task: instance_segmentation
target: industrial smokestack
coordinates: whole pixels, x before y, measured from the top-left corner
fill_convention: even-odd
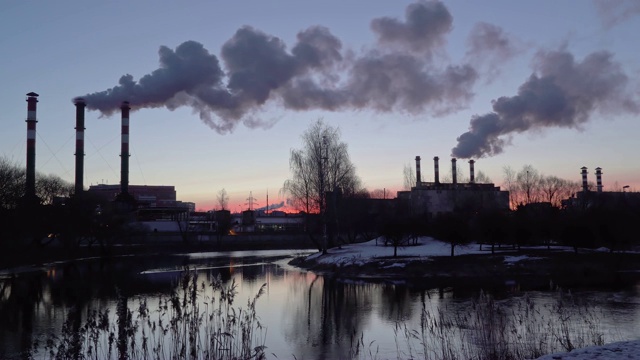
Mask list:
[[[597,192],[600,193],[601,193],[603,189],[602,180],[602,169],[599,167],[598,166],[595,170],[597,182]]]
[[[474,166],[475,161],[473,160],[469,160],[470,174],[470,178],[469,182],[472,183],[476,182],[475,181]]]
[[[129,168],[129,112],[130,108],[128,103],[130,102],[124,101],[120,107],[121,111],[121,171],[121,195],[128,195],[128,186],[129,180],[128,178]]]
[[[27,148],[26,171],[26,178],[25,197],[28,202],[32,201],[36,198],[35,187],[35,182],[36,170],[35,166],[36,156],[36,112],[39,94],[32,92],[25,95],[27,95],[28,110],[26,122],[27,122]]]
[[[583,192],[585,192],[585,194],[588,190],[587,173],[588,175],[587,168],[588,167],[582,167],[581,170],[582,178],[582,182]]]
[[[421,160],[420,156],[416,156],[415,158],[416,164],[416,185],[418,188],[421,184],[421,173],[420,160]]]
[[[439,184],[439,156],[438,158],[437,156],[433,158],[434,162],[434,182],[437,184]]]
[[[456,158],[452,158],[451,160],[452,166],[452,182],[453,184],[457,184],[457,177],[456,164],[457,160]]]
[[[86,104],[83,98],[75,98],[76,114],[76,141],[75,164],[75,197],[81,197],[84,190],[83,184],[84,168],[84,130],[85,108]]]

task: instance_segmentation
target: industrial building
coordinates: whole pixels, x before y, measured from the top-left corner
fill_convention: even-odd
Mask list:
[[[621,191],[604,191],[602,175],[604,174],[601,167],[595,168],[596,182],[595,191],[592,190],[593,185],[588,182],[588,169],[585,165],[581,169],[582,191],[577,192],[571,197],[562,201],[563,208],[584,209],[595,207],[609,207],[632,206],[638,207],[640,204],[640,193],[626,191],[630,186],[623,186]]]
[[[158,185],[154,186],[140,185],[129,185],[128,190],[129,194],[135,199],[139,207],[148,207],[152,208],[165,207],[181,207],[182,203],[176,200],[176,191],[174,186]],[[91,185],[88,190],[88,193],[98,196],[106,200],[111,201],[115,200],[117,196],[121,191],[120,185],[115,185],[100,184],[96,185]]]
[[[409,191],[399,191],[397,195],[398,199],[409,204],[413,213],[419,215],[425,215],[430,218],[442,213],[448,213],[456,211],[461,211],[504,210],[509,210],[509,192],[503,190],[491,183],[475,183],[475,160],[469,160],[470,177],[468,183],[458,183],[457,178],[457,158],[451,159],[452,172],[452,183],[440,183],[439,158],[434,156],[434,182],[423,182],[420,163],[421,157],[416,155],[416,185]]]

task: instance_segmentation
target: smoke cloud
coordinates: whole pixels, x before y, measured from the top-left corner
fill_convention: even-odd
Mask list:
[[[596,52],[590,54],[578,63],[568,51],[551,51],[537,53],[534,63],[534,73],[519,87],[518,94],[512,97],[501,97],[493,101],[493,112],[471,118],[469,131],[459,136],[457,146],[452,149],[452,156],[463,158],[490,156],[501,153],[513,134],[520,133],[533,129],[541,129],[551,127],[578,128],[589,119],[592,114],[597,111],[608,114],[625,113],[638,113],[640,109],[638,99],[627,89],[629,80],[618,63],[613,61],[613,54],[606,52]]]
[[[160,68],[135,81],[132,75],[124,75],[115,87],[83,96],[89,110],[97,110],[107,117],[120,107],[121,101],[129,101],[132,109],[165,107],[171,110],[184,106],[191,107],[206,124],[220,133],[230,133],[239,122],[249,127],[266,126],[271,124],[251,115],[268,103],[275,103],[285,108],[299,111],[317,109],[333,111],[368,109],[383,112],[397,111],[414,114],[429,112],[437,116],[465,107],[473,96],[472,88],[478,77],[476,70],[468,64],[439,66],[432,61],[433,54],[443,50],[446,41],[445,36],[452,30],[452,17],[444,4],[434,1],[412,4],[407,7],[404,20],[381,18],[372,20],[371,27],[378,39],[375,49],[358,53],[343,49],[342,42],[325,27],[314,26],[297,33],[297,40],[290,51],[281,39],[248,26],[240,28],[222,47],[220,55],[222,63],[198,42],[188,41],[178,46],[175,50],[162,46],[159,51]]]
[[[595,5],[599,15],[605,28],[609,29],[620,23],[621,23],[632,17],[640,15],[640,3],[636,0],[594,0]]]
[[[492,24],[482,22],[475,24],[467,40],[468,48],[466,55],[467,61],[474,63],[477,68],[486,67],[485,71],[489,77],[489,82],[499,74],[500,70],[500,66],[522,51],[522,47],[501,28]]]
[[[385,17],[373,20],[371,24],[371,28],[378,36],[378,41],[383,44],[403,46],[417,52],[425,52],[429,55],[435,49],[442,47],[446,42],[445,35],[452,30],[453,18],[444,4],[440,2],[430,2],[426,3],[418,3],[409,5],[406,10],[406,21],[402,22],[396,19]]]

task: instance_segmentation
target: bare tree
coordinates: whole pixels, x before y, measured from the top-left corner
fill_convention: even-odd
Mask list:
[[[56,175],[51,174],[49,175],[39,175],[36,179],[36,194],[44,205],[52,204],[55,198],[60,197],[68,197],[74,190],[74,185],[64,180]]]
[[[369,197],[373,199],[384,199],[388,197],[386,190],[387,189],[375,189],[370,192],[369,193]]]
[[[516,178],[516,173],[514,169],[509,166],[503,166],[503,182],[502,186],[509,192],[510,208],[515,209],[518,203],[518,192]]]
[[[475,175],[475,180],[474,178],[475,183],[479,183],[480,184],[484,183],[485,184],[492,183],[492,181],[485,173],[481,171],[477,171]]]
[[[560,207],[562,199],[566,198],[567,193],[567,189],[570,185],[570,181],[552,175],[550,176],[541,176],[540,183],[541,191],[544,197],[544,201],[551,203],[551,205],[556,207]]]
[[[225,188],[224,188],[219,191],[216,200],[217,198],[217,203],[220,209],[218,210],[228,210],[228,206],[229,198],[227,192]]]
[[[317,120],[302,136],[303,147],[299,149],[292,149],[290,155],[290,169],[292,173],[292,177],[284,182],[282,192],[288,193],[295,207],[308,213],[321,211],[324,206],[324,200],[323,191],[341,190],[343,194],[347,196],[358,193],[362,188],[361,182],[349,157],[347,144],[340,141],[340,133],[338,128],[334,128],[326,124],[321,120]]]
[[[520,204],[528,204],[540,201],[541,176],[537,170],[533,166],[528,164],[529,165],[524,165],[520,172],[516,175],[516,179],[520,193],[521,191],[521,199]]]
[[[24,194],[24,190],[26,178],[25,170],[20,168],[19,166],[5,157],[0,157],[0,208],[10,209],[16,207],[20,199]]]
[[[412,187],[414,187],[416,184],[417,179],[415,174],[414,169],[410,164],[405,164],[403,170],[403,190],[410,191]]]
[[[25,169],[12,162],[4,157],[0,157],[0,208],[10,209],[16,207],[25,193],[25,188],[26,174]],[[54,198],[59,197],[66,197],[70,196],[74,189],[72,184],[53,174],[45,175],[38,173],[36,175],[36,195],[45,206],[53,203]]]

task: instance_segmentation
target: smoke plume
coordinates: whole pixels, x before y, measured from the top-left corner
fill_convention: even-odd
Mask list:
[[[640,15],[640,3],[636,0],[594,0],[597,11],[605,28],[609,29],[620,23],[625,21],[632,17]]]
[[[458,145],[452,149],[452,156],[463,158],[490,156],[501,153],[509,141],[512,134],[524,132],[533,129],[541,129],[551,127],[578,128],[589,119],[594,112],[599,111],[604,114],[629,113],[638,113],[640,109],[638,99],[627,90],[628,78],[618,63],[614,62],[610,52],[593,52],[578,63],[568,51],[538,52],[534,62],[534,73],[519,87],[518,94],[512,97],[501,97],[493,101],[493,112],[471,118],[469,131],[457,137]]]
[[[468,48],[466,55],[467,61],[474,64],[478,68],[485,68],[490,81],[498,75],[500,71],[500,66],[512,58],[523,50],[521,46],[498,26],[488,23],[480,22],[473,27],[467,40]]]
[[[267,206],[261,207],[254,210],[256,211],[263,211],[274,210],[279,209],[285,207],[285,203],[286,202],[282,201],[279,203],[275,204],[271,204]]]
[[[478,77],[476,70],[468,64],[440,66],[433,61],[433,54],[443,51],[446,35],[452,30],[452,17],[445,5],[436,1],[408,5],[404,20],[381,18],[371,21],[371,29],[379,38],[374,50],[366,50],[358,53],[343,49],[342,42],[326,28],[317,25],[297,33],[297,40],[290,51],[281,39],[248,26],[241,27],[222,47],[220,55],[222,63],[199,43],[188,41],[178,46],[175,50],[162,46],[159,51],[159,68],[135,82],[132,75],[124,75],[115,87],[83,96],[89,110],[97,110],[107,116],[117,110],[122,101],[129,101],[132,109],[165,107],[171,110],[184,106],[191,107],[206,124],[220,133],[229,133],[239,122],[251,127],[269,125],[262,120],[251,116],[267,103],[274,103],[293,110],[319,109],[332,111],[368,109],[383,112],[397,111],[414,114],[428,112],[439,116],[466,106],[473,94],[471,90]]]
[[[371,28],[378,36],[380,44],[397,45],[407,47],[412,50],[418,52],[425,52],[430,55],[432,51],[441,47],[445,44],[445,35],[452,30],[453,18],[444,4],[440,2],[430,2],[426,3],[418,3],[409,5],[406,10],[406,21],[402,22],[396,19],[385,17],[373,20],[371,24]]]

